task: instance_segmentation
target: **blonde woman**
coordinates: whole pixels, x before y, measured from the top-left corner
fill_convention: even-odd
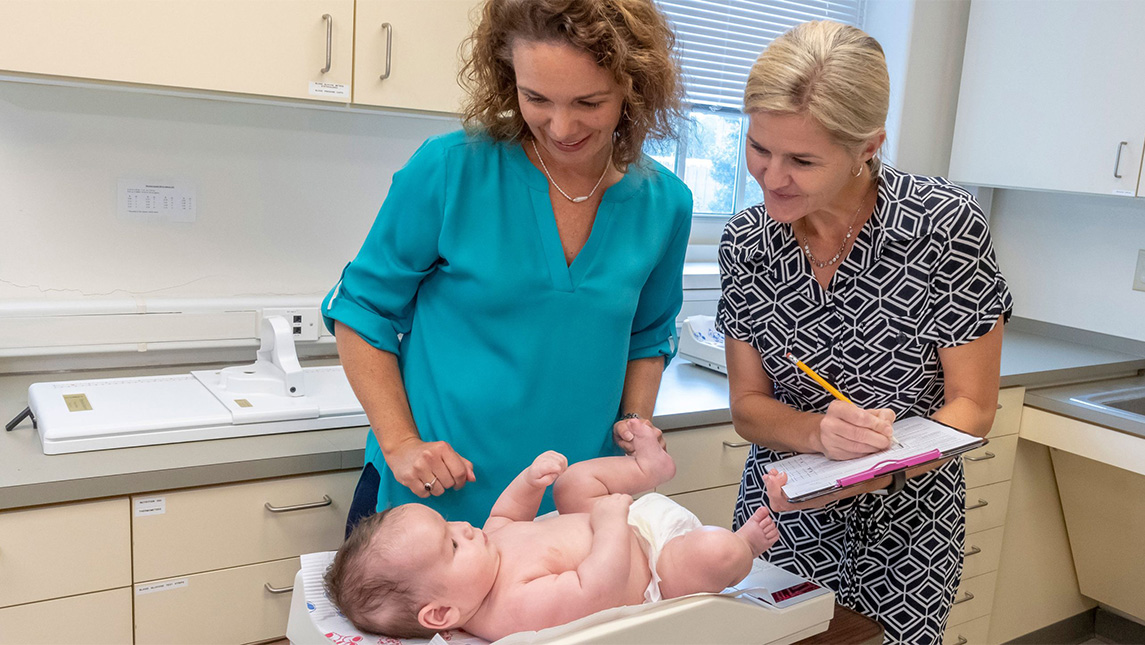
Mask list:
[[[773,509],[782,540],[763,557],[835,590],[840,602],[881,622],[888,643],[940,643],[961,572],[964,531],[964,478],[960,458],[910,472],[908,479],[883,477],[856,491],[812,503],[793,505],[779,488],[787,476],[767,470],[770,463],[795,453],[821,453],[840,460],[889,448],[894,419],[925,415],[979,436],[988,433],[996,408],[1003,323],[1013,309],[1010,294],[997,266],[985,217],[971,195],[943,179],[911,175],[879,162],[877,154],[884,140],[890,84],[880,44],[858,29],[827,21],[800,25],[774,41],[753,66],[746,89],[748,170],[764,191],[764,202],[739,213],[727,223],[719,251],[723,290],[717,318],[726,335],[732,414],[738,433],[755,444],[746,463],[736,510],[737,527],[764,503]],[[788,352],[810,365],[855,403],[840,402],[795,367]]]
[[[576,462],[632,448],[626,418],[650,420],[663,368],[675,352],[675,318],[682,302],[681,270],[690,227],[691,195],[683,182],[640,152],[647,135],[666,135],[678,110],[681,87],[669,25],[650,0],[487,0],[462,73],[470,91],[465,130],[428,140],[395,176],[371,232],[322,305],[328,328],[334,330],[346,374],[370,421],[365,465],[348,519],[348,530],[362,516],[405,502],[421,501],[455,522],[484,520],[500,492],[537,454],[554,449]]]

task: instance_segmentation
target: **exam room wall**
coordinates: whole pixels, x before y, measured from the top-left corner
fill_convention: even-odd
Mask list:
[[[1145,199],[1003,189],[994,190],[991,208],[991,228],[1000,265],[1014,296],[1017,316],[1138,340],[1145,341],[1145,292],[1132,290],[1132,283],[1139,249],[1145,249]]]
[[[0,302],[57,300],[90,302],[110,298],[203,298],[261,296],[314,296],[314,302],[337,280],[340,270],[358,249],[389,187],[391,177],[425,138],[459,127],[455,119],[196,98],[102,88],[54,86],[0,80],[0,261]],[[117,215],[117,181],[121,178],[191,181],[197,189],[198,214],[194,222],[132,221]]]

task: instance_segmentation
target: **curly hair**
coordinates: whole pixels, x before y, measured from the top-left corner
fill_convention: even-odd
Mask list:
[[[675,124],[682,114],[683,86],[678,62],[673,53],[675,37],[666,19],[650,0],[486,0],[479,25],[466,41],[464,62],[458,80],[469,91],[463,110],[463,122],[468,130],[482,130],[499,141],[525,141],[532,137],[521,114],[512,59],[512,45],[518,40],[568,44],[591,55],[602,68],[609,70],[624,92],[624,108],[616,132],[612,160],[620,170],[640,158],[645,138],[661,139],[675,136]]]
[[[355,627],[367,632],[401,638],[431,638],[436,632],[422,626],[418,620],[418,612],[424,603],[419,602],[418,591],[410,582],[410,576],[395,576],[390,564],[401,561],[399,556],[390,552],[392,539],[386,532],[401,531],[398,527],[391,526],[395,509],[391,508],[368,517],[358,523],[336,554],[324,577],[326,592],[334,604]],[[369,616],[384,604],[388,606],[385,616],[377,623]]]

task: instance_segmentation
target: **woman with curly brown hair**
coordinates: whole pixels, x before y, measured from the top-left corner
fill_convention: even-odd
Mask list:
[[[421,500],[451,520],[478,521],[487,516],[498,494],[538,453],[556,449],[574,462],[632,449],[625,419],[638,418],[649,426],[662,370],[676,350],[675,319],[682,301],[681,276],[691,217],[691,193],[678,178],[640,152],[647,135],[666,136],[679,112],[681,85],[670,28],[651,0],[487,0],[461,75],[471,94],[464,116],[466,129],[427,141],[397,174],[365,244],[322,304],[327,326],[336,332],[341,361],[371,424],[364,468],[347,526],[378,509]]]

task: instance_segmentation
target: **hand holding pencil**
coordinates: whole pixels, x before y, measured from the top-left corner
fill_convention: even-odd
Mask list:
[[[823,454],[832,459],[850,459],[885,450],[898,443],[894,438],[892,425],[896,414],[890,409],[865,410],[856,406],[842,393],[809,367],[788,352],[787,357],[802,371],[838,400],[828,407],[826,415],[820,423],[820,439]]]

